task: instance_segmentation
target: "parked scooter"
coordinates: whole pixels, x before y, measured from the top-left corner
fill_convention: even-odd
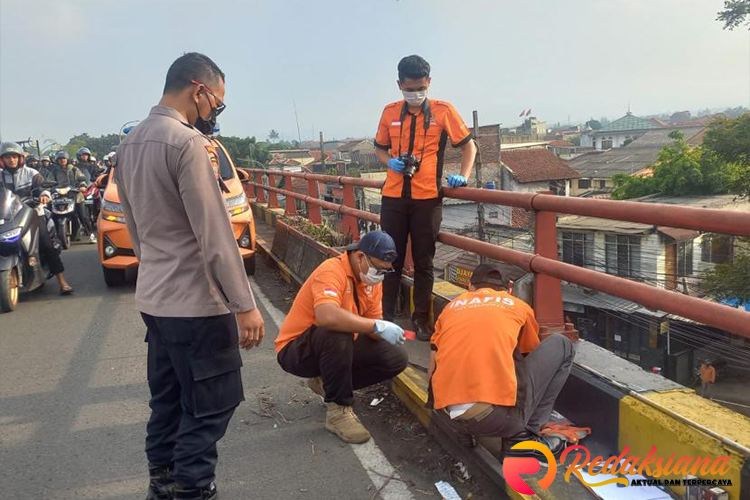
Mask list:
[[[54,189],[48,207],[52,214],[55,225],[55,229],[63,249],[67,249],[71,246],[71,242],[74,234],[74,230],[78,227],[77,220],[74,227],[75,211],[75,202],[79,192],[68,186],[64,187],[58,187]]]
[[[40,216],[44,214],[44,207],[35,200],[24,201],[4,186],[0,186],[0,310],[7,312],[13,311],[18,303],[19,293],[26,293],[39,288],[52,276],[48,269],[42,262],[39,252],[39,230]]]

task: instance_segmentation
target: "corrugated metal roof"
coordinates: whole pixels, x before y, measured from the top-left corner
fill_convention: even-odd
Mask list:
[[[584,216],[568,215],[559,217],[557,223],[557,227],[561,229],[586,230],[607,231],[623,234],[641,234],[649,232],[653,229],[652,225],[623,221]]]
[[[612,311],[632,314],[635,313],[658,317],[664,317],[666,313],[659,311],[653,311],[642,306],[634,302],[601,292],[571,284],[562,284],[562,294],[564,303],[593,307]]]

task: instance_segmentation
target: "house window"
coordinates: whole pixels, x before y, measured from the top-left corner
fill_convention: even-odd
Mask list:
[[[593,236],[588,233],[562,232],[562,260],[567,263],[583,267],[591,267],[593,264],[594,249],[593,248]]]
[[[724,235],[708,234],[703,236],[701,244],[701,261],[709,263],[724,263],[731,260],[733,251],[733,237]]]
[[[601,149],[603,150],[610,149],[613,147],[613,141],[611,137],[610,137],[606,139],[602,139],[601,145]]]
[[[599,180],[599,188],[605,188],[606,186],[606,180]]]
[[[589,189],[591,186],[591,180],[589,179],[578,179],[578,188],[581,189]]]
[[[641,245],[639,236],[613,235],[607,235],[605,240],[606,252],[606,272],[612,274],[623,277],[629,277],[636,278],[640,277],[641,256]]]
[[[680,277],[691,276],[693,273],[693,240],[678,243],[678,250],[677,275]]]

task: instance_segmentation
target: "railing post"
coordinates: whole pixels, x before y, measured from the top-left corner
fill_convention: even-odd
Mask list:
[[[269,198],[269,202],[268,207],[271,208],[278,208],[279,206],[278,196],[277,193],[269,190],[268,194]],[[274,174],[270,173],[267,174],[268,178],[269,186],[276,187],[274,178]]]
[[[345,214],[343,218],[343,232],[351,236],[353,241],[359,241],[359,230],[356,216]],[[343,185],[343,205],[352,208],[356,209],[354,186],[350,184]]]
[[[559,279],[541,274],[534,274],[534,308],[537,321],[542,328],[542,337],[554,333],[564,333],[569,336],[577,337],[577,333],[572,329],[572,325],[566,328],[564,319],[561,283]],[[539,211],[535,212],[535,253],[546,258],[558,260],[558,253],[556,219],[556,214],[552,212]]]
[[[289,216],[297,216],[296,198],[285,196],[285,200],[286,208],[285,213]],[[285,189],[291,192],[294,192],[293,180],[292,175],[288,173],[284,175],[285,181]]]
[[[258,187],[256,191],[256,198],[259,203],[266,203],[265,191],[262,187]],[[256,182],[259,186],[263,186],[263,176],[261,172],[256,172]]]
[[[308,218],[312,223],[317,224],[322,224],[321,208],[317,205],[312,203],[307,202],[306,205]],[[318,182],[312,179],[308,179],[308,196],[315,199],[319,199],[319,193]]]
[[[252,180],[252,176],[249,176],[249,179],[242,182],[245,193],[248,198],[256,198],[254,185],[251,184]]]

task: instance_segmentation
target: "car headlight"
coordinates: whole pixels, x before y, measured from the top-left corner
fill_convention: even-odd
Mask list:
[[[121,203],[115,203],[105,199],[102,199],[101,210],[109,212],[118,213],[123,213],[123,209]]]
[[[225,205],[229,211],[233,211],[233,209],[246,206],[247,204],[247,199],[244,192],[239,195],[229,198],[225,199]]]
[[[22,231],[22,227],[17,227],[10,230],[4,232],[0,234],[0,241],[7,243],[12,243],[20,239],[21,233]]]

